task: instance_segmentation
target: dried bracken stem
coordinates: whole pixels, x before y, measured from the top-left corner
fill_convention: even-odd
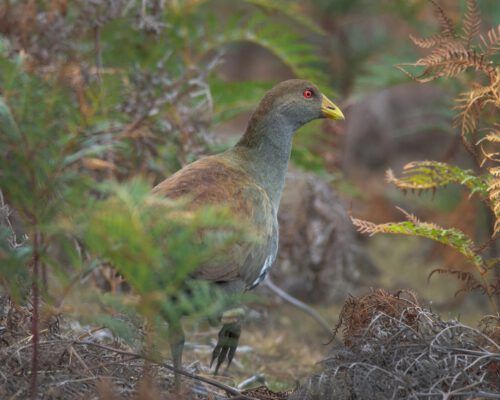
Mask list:
[[[32,320],[32,353],[31,376],[31,387],[30,392],[32,400],[36,400],[38,396],[38,368],[39,362],[38,358],[39,344],[39,308],[40,298],[39,294],[40,262],[40,237],[39,232],[35,231],[33,243],[33,265],[32,280],[33,278],[32,287],[32,305],[33,309]]]

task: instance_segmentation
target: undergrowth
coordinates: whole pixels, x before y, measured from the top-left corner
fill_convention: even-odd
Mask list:
[[[444,321],[439,316],[420,305],[412,292],[404,291],[392,293],[379,289],[364,296],[349,298],[345,303],[337,329],[343,331],[343,344],[335,347],[321,365],[321,371],[310,378],[291,396],[289,400],[327,400],[356,398],[365,399],[412,399],[455,398],[460,399],[497,397],[499,372],[498,365],[500,347],[498,343],[498,317],[484,318],[481,329],[472,328],[456,320]]]

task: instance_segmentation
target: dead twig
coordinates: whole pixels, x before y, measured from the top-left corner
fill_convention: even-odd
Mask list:
[[[217,381],[213,379],[188,372],[182,369],[177,368],[167,363],[159,362],[159,361],[148,356],[136,353],[118,349],[102,344],[89,341],[74,341],[73,344],[78,345],[87,345],[101,348],[101,349],[114,352],[118,354],[125,355],[136,358],[140,358],[153,363],[163,366],[171,371],[176,372],[191,379],[203,382],[205,383],[223,390],[227,393],[233,396],[237,396],[236,399],[247,400],[258,400],[254,398],[243,394],[237,389]]]

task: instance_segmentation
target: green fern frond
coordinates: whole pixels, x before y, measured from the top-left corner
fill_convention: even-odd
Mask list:
[[[210,82],[210,86],[214,103],[214,123],[220,123],[229,120],[241,112],[245,112],[253,110],[258,102],[263,96],[267,90],[271,89],[272,83],[251,81],[237,82],[224,82],[219,79],[215,79]]]
[[[280,14],[302,27],[306,28],[310,31],[324,36],[327,32],[321,28],[321,26],[306,16],[302,7],[303,3],[296,0],[243,0],[238,3],[246,3],[260,9],[268,14]],[[197,8],[208,3],[213,3],[222,2],[219,0],[199,0],[191,5]]]
[[[270,23],[269,19],[264,15],[260,13],[256,13],[246,22],[242,23],[240,18],[232,22],[228,22],[221,33],[206,39],[203,52],[207,53],[224,47],[230,44],[238,42],[250,42],[262,47],[269,51],[285,64],[295,76],[306,79],[312,80],[320,86],[327,86],[328,80],[326,74],[319,68],[323,61],[319,58],[316,47],[310,43],[306,42],[302,36],[298,34],[288,25],[274,21]]]
[[[434,161],[416,161],[406,164],[403,168],[402,177],[398,178],[394,175],[393,171],[389,169],[386,173],[386,178],[388,182],[393,184],[398,188],[404,191],[411,190],[413,191],[434,190],[452,183],[460,184],[468,188],[472,194],[478,193],[485,198],[488,196],[488,190],[489,182],[487,178],[474,175],[472,171],[459,168],[445,163]]]
[[[486,265],[483,259],[475,250],[476,246],[470,237],[458,229],[454,228],[444,228],[432,223],[422,222],[413,215],[408,213],[400,208],[407,219],[407,221],[379,224],[351,217],[352,222],[359,232],[371,235],[382,233],[423,237],[441,243],[454,249],[460,253],[483,274],[487,271]]]
[[[279,12],[288,18],[311,31],[324,36],[326,33],[319,24],[313,21],[305,15],[301,2],[285,0],[244,0],[247,2],[259,7],[261,7],[268,12]]]

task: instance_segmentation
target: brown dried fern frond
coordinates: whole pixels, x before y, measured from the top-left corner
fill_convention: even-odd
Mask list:
[[[434,47],[450,41],[454,41],[456,37],[455,32],[455,27],[453,23],[443,10],[434,0],[430,0],[431,4],[432,3],[440,25],[440,33],[431,36],[427,38],[420,38],[410,34],[410,38],[415,45],[421,48],[425,48],[426,49]]]
[[[463,72],[468,69],[472,69],[476,71],[482,71],[488,75],[494,74],[494,68],[492,62],[485,55],[474,50],[466,50],[461,42],[455,41],[453,42],[444,42],[426,57],[420,59],[415,63],[411,64],[399,64],[402,65],[409,65],[417,67],[426,67],[420,75],[412,76],[412,79],[422,83],[422,78],[432,77],[433,80],[442,77],[453,77]]]
[[[443,37],[441,34],[436,34],[431,36],[427,38],[419,38],[415,36],[410,34],[409,36],[413,43],[417,46],[425,49],[434,47],[449,39]]]
[[[499,177],[500,179],[500,166],[492,168],[489,171],[491,172],[489,173],[496,177]]]
[[[479,282],[477,278],[474,275],[474,274],[468,271],[457,270],[445,268],[437,268],[429,273],[427,280],[428,280],[428,283],[434,274],[445,275],[451,275],[460,281],[461,285],[460,289],[455,292],[455,296],[463,292],[470,292],[475,290],[479,290],[486,294],[487,290],[484,283]]]
[[[378,224],[368,221],[351,217],[351,220],[354,226],[357,228],[358,232],[372,236],[377,233],[382,233],[386,232],[387,228],[389,228],[391,224]]]
[[[481,166],[488,161],[496,163],[500,163],[500,151],[494,152],[487,151],[489,152],[487,152],[481,147],[483,158],[484,156],[483,161]]]
[[[500,25],[496,25],[498,26],[492,28],[483,35],[479,35],[479,47],[483,54],[488,55],[488,56],[500,51]]]
[[[474,49],[470,50],[466,50],[462,43],[456,41],[452,42],[443,42],[437,47],[427,56],[418,60],[414,63],[401,63],[395,66],[399,69],[413,80],[423,84],[442,77],[453,77],[469,69],[483,72],[494,79],[495,75],[495,69],[492,62],[484,54],[479,52]],[[414,74],[407,70],[406,67],[424,67],[424,70],[419,74]]]
[[[495,124],[494,129],[477,142],[476,145],[480,146],[483,157],[483,161],[481,165],[482,166],[488,161],[494,165],[496,164],[500,164],[500,152],[498,147],[498,143],[500,143],[500,124]],[[494,167],[490,169],[490,173],[498,169]],[[498,150],[491,150],[490,147],[494,149],[496,148]]]
[[[447,37],[451,39],[455,38],[456,34],[455,33],[455,26],[452,21],[448,16],[440,5],[434,0],[430,0],[434,7],[434,9],[440,24],[441,34],[442,36]]]
[[[399,290],[393,293],[387,291],[383,289],[372,289],[372,292],[363,296],[357,297],[350,295],[346,300],[339,315],[339,319],[333,331],[333,336],[337,335],[342,327],[343,341],[347,347],[353,346],[353,340],[362,336],[375,316],[381,312],[388,316],[395,318],[401,318],[403,310],[409,307],[419,307],[419,303],[416,294],[412,291],[408,289]],[[411,313],[405,313],[403,320],[407,325],[412,326],[416,323],[415,316]]]
[[[395,208],[402,213],[408,221],[412,222],[414,225],[423,228],[433,230],[444,230],[444,228],[434,223],[430,222],[424,222],[419,219],[414,214],[407,211],[400,207],[395,206],[397,207]]]
[[[462,60],[457,60],[445,63],[447,64],[443,66],[443,71],[441,75],[444,76],[449,77],[453,77],[458,75],[463,72],[468,68],[470,67],[469,61],[465,59],[460,59]]]
[[[482,110],[487,106],[492,106],[493,108],[500,109],[500,68],[498,67],[492,72],[490,84],[485,85],[475,84],[471,90],[460,94],[455,100],[457,104],[454,108],[460,112],[454,119],[454,125],[460,127],[462,136],[475,131],[477,127],[479,118]]]
[[[412,222],[416,225],[420,225],[424,223],[416,217],[417,216],[413,214],[408,212],[402,208],[400,207],[396,207],[408,220]],[[428,224],[428,225],[436,228],[437,229],[442,229],[436,225],[432,224]]]
[[[498,130],[498,131],[487,134],[484,139],[488,141],[493,142],[500,143],[500,130]],[[500,129],[500,126],[499,127]]]
[[[410,72],[405,68],[408,67],[417,67],[422,65],[415,63],[401,63],[394,66],[406,75],[411,79],[419,83],[427,83],[432,81],[438,78],[438,76],[432,75],[430,72],[430,68],[426,68],[421,74],[417,75],[414,74]]]
[[[480,27],[481,21],[480,9],[479,8],[476,0],[466,0],[466,12],[463,19],[462,33],[462,37],[466,44],[466,48],[470,48],[473,39],[478,35]]]
[[[420,38],[410,35],[410,39],[417,46],[424,49],[432,49],[431,53],[415,62],[396,65],[396,67],[417,82],[423,83],[431,81],[440,77],[450,77],[455,76],[469,69],[483,72],[489,76],[492,82],[495,69],[491,56],[500,49],[500,26],[491,29],[484,35],[479,35],[481,20],[479,8],[476,0],[467,0],[467,8],[463,19],[461,36],[457,36],[455,32],[455,25],[436,1],[430,0],[435,10],[440,26],[440,33],[434,35],[427,38]],[[421,74],[413,74],[405,67],[425,67]],[[478,47],[473,46],[474,41],[479,43]]]
[[[491,205],[492,212],[495,216],[495,220],[493,233],[493,237],[497,236],[500,232],[500,166],[499,166],[488,169],[492,176],[491,183],[488,188],[489,194],[489,198]]]
[[[452,60],[463,60],[468,58],[468,52],[464,45],[461,41],[457,39],[458,40],[446,40],[441,42],[432,53],[416,62],[417,65],[427,66],[431,66],[442,63],[443,61]]]

